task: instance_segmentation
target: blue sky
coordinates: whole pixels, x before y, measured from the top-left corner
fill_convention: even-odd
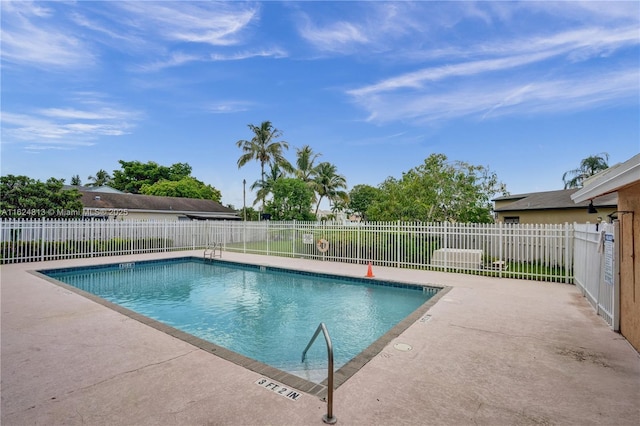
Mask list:
[[[223,203],[242,207],[242,179],[250,184],[259,178],[259,163],[251,163],[238,170],[236,140],[252,138],[248,125],[270,120],[291,146],[286,158],[294,162],[295,148],[309,145],[346,177],[349,189],[358,184],[378,185],[389,176],[398,177],[434,153],[491,169],[512,194],[562,189],[562,173],[579,166],[580,159],[606,151],[611,166],[640,152],[640,2],[184,2],[112,1],[13,2],[1,1],[2,175],[19,174],[42,180],[80,175],[83,181],[100,169],[119,169],[118,160],[154,161],[167,166],[177,162],[190,163],[195,177],[222,190]]]

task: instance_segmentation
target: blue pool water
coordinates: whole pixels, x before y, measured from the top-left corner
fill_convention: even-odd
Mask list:
[[[309,378],[308,371],[326,369],[326,347],[321,336],[309,351],[305,363],[301,363],[301,353],[321,321],[325,323],[332,339],[336,369],[348,362],[435,294],[438,289],[388,283],[374,284],[369,280],[305,273],[218,261],[211,262],[196,258],[182,258],[173,260],[110,265],[90,268],[40,271],[46,275],[185,332],[276,368]]]

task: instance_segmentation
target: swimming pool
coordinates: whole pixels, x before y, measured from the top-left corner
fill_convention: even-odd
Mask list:
[[[193,336],[278,369],[317,383],[326,377],[326,347],[319,341],[309,350],[305,364],[300,361],[301,353],[320,322],[325,322],[333,342],[336,370],[350,362],[422,306],[438,292],[439,288],[313,273],[189,257],[158,261],[150,261],[39,271],[44,275]]]

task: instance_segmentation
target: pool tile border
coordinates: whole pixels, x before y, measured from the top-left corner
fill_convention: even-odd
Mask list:
[[[82,296],[130,318],[228,361],[300,391],[324,399],[327,393],[327,381],[318,384],[247,357],[140,314],[46,275],[46,273],[69,272],[80,269],[99,269],[112,268],[120,263],[34,270],[28,272],[46,281]],[[265,269],[302,275],[344,280],[362,284],[386,286],[433,292],[433,296],[347,363],[334,372],[334,389],[338,388],[382,351],[392,340],[396,338],[410,326],[422,318],[433,305],[449,291],[452,287],[433,284],[416,284],[332,274],[314,272],[276,267],[267,265],[236,262],[216,259],[208,260],[193,256],[175,258],[139,261],[126,263],[144,264],[165,263],[177,263],[186,261],[195,261],[204,263],[215,262],[230,264],[251,269]]]

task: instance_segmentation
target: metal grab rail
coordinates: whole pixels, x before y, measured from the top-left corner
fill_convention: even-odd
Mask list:
[[[206,259],[208,256],[211,260],[212,258],[217,256],[221,258],[222,256],[222,246],[220,243],[214,242],[212,243],[208,243],[205,248],[203,257]],[[218,250],[219,254],[216,254],[216,250]]]
[[[328,354],[328,380],[327,403],[327,414],[323,416],[323,421],[328,424],[333,424],[337,422],[337,418],[333,414],[333,364],[334,366],[333,357],[333,348],[328,331],[324,323],[320,323],[313,336],[304,350],[302,354],[302,362],[304,362],[307,352],[320,332],[322,330],[326,342]]]

